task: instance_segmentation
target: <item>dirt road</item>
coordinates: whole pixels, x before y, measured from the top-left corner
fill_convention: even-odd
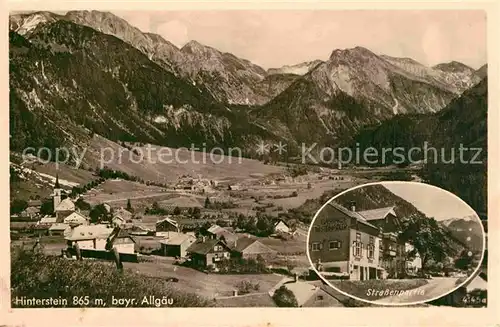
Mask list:
[[[455,282],[459,279],[455,277],[436,277],[429,280],[427,284],[417,288],[409,295],[396,295],[382,298],[374,302],[384,304],[395,303],[410,303],[422,301],[426,301],[446,294],[456,288]]]

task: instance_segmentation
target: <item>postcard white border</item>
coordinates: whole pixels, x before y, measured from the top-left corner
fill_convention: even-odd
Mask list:
[[[109,1],[105,2],[89,1],[29,1],[15,0],[8,3],[2,1],[0,6],[5,30],[2,34],[1,97],[5,105],[1,113],[4,135],[1,139],[3,149],[9,149],[8,125],[8,34],[8,11],[31,10],[73,10],[84,9],[107,10],[241,10],[245,9],[286,10],[328,9],[333,10],[387,9],[396,10],[475,10],[486,10],[487,16],[489,105],[488,116],[488,214],[490,218],[488,225],[489,257],[488,278],[488,309],[465,309],[445,307],[417,308],[294,308],[287,309],[265,308],[188,308],[152,309],[10,309],[10,298],[9,211],[8,171],[9,153],[5,150],[1,177],[5,192],[2,198],[3,217],[0,222],[0,256],[1,260],[0,271],[0,323],[9,326],[137,326],[273,326],[312,326],[316,325],[361,326],[490,326],[500,324],[497,312],[499,296],[492,290],[498,290],[500,228],[499,213],[500,188],[498,167],[499,139],[499,66],[499,2],[494,0],[486,1],[448,1],[444,2],[422,1],[418,2],[374,1],[357,2],[298,1],[290,2],[278,1],[270,2],[258,1],[246,2],[224,1],[213,2],[205,1],[185,1],[181,2],[167,1]]]

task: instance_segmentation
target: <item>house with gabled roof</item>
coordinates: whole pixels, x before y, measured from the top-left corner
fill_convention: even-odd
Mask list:
[[[187,250],[192,244],[196,242],[196,238],[194,235],[181,233],[176,233],[172,232],[171,235],[163,240],[160,240],[161,248],[161,253],[166,256],[179,257],[183,258],[187,256]]]
[[[68,247],[72,248],[76,245],[83,250],[93,250],[106,251],[106,244],[108,237],[112,234],[113,229],[103,224],[99,224],[97,225],[81,225],[74,228],[65,237]],[[121,230],[114,240],[113,245],[118,251],[120,253],[128,253],[132,254],[135,253],[135,241],[126,231]]]
[[[355,280],[377,279],[383,276],[383,268],[379,266],[380,252],[380,229],[354,210],[350,210],[335,202],[329,202],[317,215],[310,232],[309,239],[309,254],[312,261],[324,277],[331,274],[337,277],[344,277]]]
[[[396,277],[404,273],[407,267],[406,254],[406,246],[404,242],[399,241],[398,236],[402,229],[400,220],[395,211],[395,206],[389,206],[368,210],[357,211],[359,214],[364,217],[367,221],[376,226],[381,230],[380,254],[380,266],[384,268],[387,274],[391,276]]]
[[[188,255],[190,258],[193,265],[200,267],[217,269],[217,266],[224,260],[230,258],[231,249],[227,246],[225,242],[221,240],[203,237],[197,241],[190,245],[190,246],[187,250]]]
[[[118,216],[122,218],[125,222],[129,222],[133,217],[133,214],[129,211],[125,209],[122,207],[119,208],[114,210],[113,213],[114,216]]]
[[[289,233],[291,232],[291,228],[290,227],[285,221],[281,219],[277,219],[274,224],[274,229],[275,233]]]
[[[237,237],[231,241],[227,242],[226,243],[231,250],[232,251],[231,255],[235,257],[240,257],[246,259],[255,259],[260,256],[264,259],[269,259],[273,258],[277,256],[277,251],[267,246],[262,243],[257,239],[245,236]]]
[[[88,225],[89,223],[90,218],[87,217],[78,212],[73,212],[65,218],[64,218],[63,222],[66,224],[73,226],[84,225]]]
[[[67,235],[71,232],[71,228],[69,224],[63,223],[53,223],[48,230],[49,235],[54,236],[58,235],[62,235],[66,236]]]
[[[320,281],[311,282],[299,281],[289,283],[285,283],[284,287],[293,293],[296,299],[298,307],[344,307],[344,304],[337,298],[334,289],[328,290],[326,286]]]
[[[156,234],[157,236],[161,236],[168,237],[168,236],[170,232],[179,233],[180,231],[180,227],[178,223],[173,219],[172,219],[168,216],[156,222],[155,226],[156,228]]]

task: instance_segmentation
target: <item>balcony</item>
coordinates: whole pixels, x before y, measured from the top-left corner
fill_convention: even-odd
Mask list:
[[[393,257],[395,257],[397,253],[395,252],[397,251],[393,250],[389,249],[390,250],[386,250],[385,253],[390,256]]]

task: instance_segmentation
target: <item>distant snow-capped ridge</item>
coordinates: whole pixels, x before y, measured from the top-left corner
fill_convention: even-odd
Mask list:
[[[452,218],[445,220],[444,219],[441,223],[446,226],[448,227],[450,225],[455,222],[462,221],[467,221],[467,222],[480,219],[475,215],[470,215],[459,218]]]
[[[268,69],[267,73],[270,75],[279,74],[289,74],[298,75],[302,76],[306,74],[317,66],[323,62],[323,61],[319,60],[315,60],[313,61],[309,61],[301,63],[294,65],[286,65],[279,68],[272,68]]]

